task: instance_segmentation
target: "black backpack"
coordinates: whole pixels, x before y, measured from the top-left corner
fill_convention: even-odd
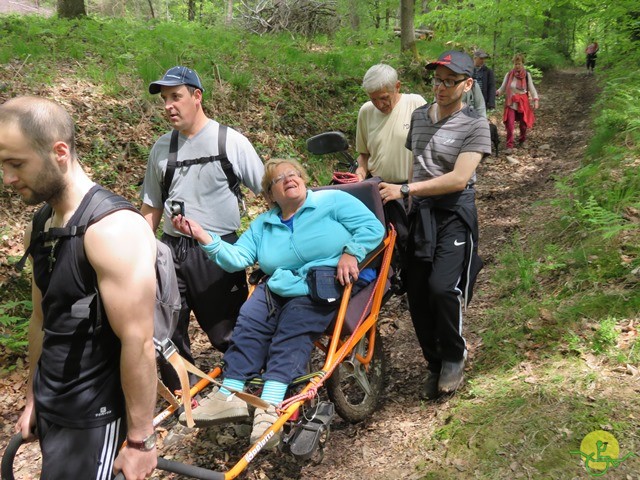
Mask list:
[[[51,217],[52,209],[50,205],[46,204],[37,211],[33,218],[33,225],[30,244],[27,250],[17,265],[18,271],[23,269],[28,257],[36,246],[42,243],[61,238],[84,235],[88,227],[110,214],[119,210],[129,210],[140,213],[128,200],[101,187],[95,187],[91,197],[83,210],[79,212],[80,218],[77,225],[61,228],[51,228],[44,233],[45,222]],[[156,262],[156,297],[154,317],[154,342],[157,349],[160,353],[171,337],[176,327],[181,306],[181,300],[171,251],[168,246],[156,240],[157,251]],[[95,293],[78,301],[72,308],[90,305],[95,296],[100,301],[96,284]],[[107,209],[101,208],[102,214],[94,215],[97,209],[107,204]],[[99,318],[96,322],[100,323],[103,319]],[[101,315],[98,308],[98,317]]]

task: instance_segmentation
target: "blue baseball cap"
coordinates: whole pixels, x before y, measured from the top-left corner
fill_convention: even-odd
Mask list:
[[[156,94],[161,92],[161,86],[173,86],[186,85],[194,87],[204,92],[201,82],[196,72],[193,70],[183,66],[175,66],[168,70],[160,80],[153,82],[149,85],[149,94]]]

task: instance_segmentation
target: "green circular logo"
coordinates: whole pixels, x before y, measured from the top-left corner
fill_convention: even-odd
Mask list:
[[[596,430],[586,435],[582,441],[580,447],[580,451],[584,453],[590,460],[588,463],[588,469],[595,471],[604,471],[611,465],[611,461],[618,459],[620,451],[618,442],[614,436],[608,432],[600,430]]]

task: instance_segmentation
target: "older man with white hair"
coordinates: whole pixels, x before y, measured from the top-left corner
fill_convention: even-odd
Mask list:
[[[387,64],[378,64],[371,67],[363,77],[362,87],[371,99],[360,108],[357,121],[356,148],[359,153],[357,175],[361,181],[370,176],[377,176],[388,182],[397,183],[404,183],[408,181],[413,160],[412,155],[405,145],[413,111],[427,102],[418,94],[401,94],[397,71]]]

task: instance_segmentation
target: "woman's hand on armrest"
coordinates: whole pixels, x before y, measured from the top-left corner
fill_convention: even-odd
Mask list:
[[[349,283],[352,283],[357,281],[359,275],[358,262],[355,256],[345,253],[343,253],[337,265],[337,271],[336,276],[341,285],[345,286]]]

